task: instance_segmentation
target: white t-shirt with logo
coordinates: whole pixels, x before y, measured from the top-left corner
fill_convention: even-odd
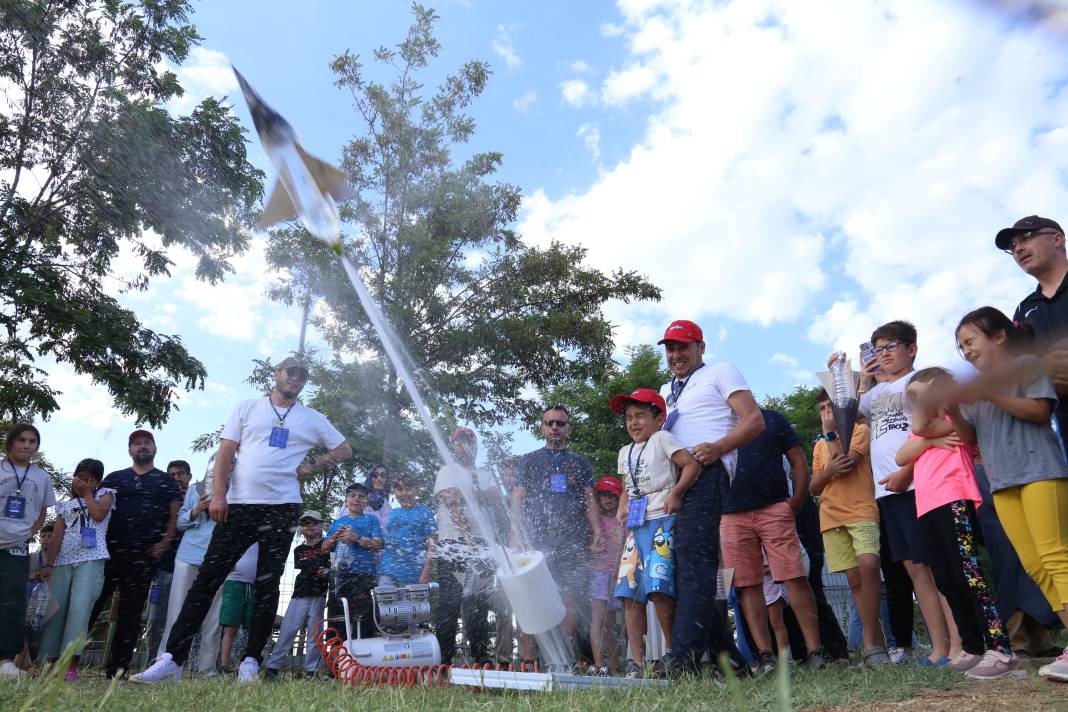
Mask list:
[[[911,429],[913,407],[905,392],[914,372],[910,372],[896,381],[879,383],[860,397],[859,410],[869,422],[871,437],[870,451],[872,471],[875,482],[875,495],[876,499],[895,493],[888,490],[878,482],[899,469],[896,463],[897,452],[908,439]]]
[[[56,517],[64,519],[65,531],[55,562],[55,566],[66,565],[95,560],[110,558],[106,542],[106,534],[111,515],[115,506],[115,489],[100,487],[93,496],[97,502],[106,494],[110,493],[113,497],[111,507],[103,520],[98,522],[94,520],[87,509],[82,513],[83,500],[73,499],[56,504]],[[91,548],[82,547],[82,526],[96,531],[95,538],[96,547]]]
[[[656,431],[645,443],[632,443],[621,448],[618,456],[617,471],[624,488],[629,493],[636,485],[647,498],[645,516],[646,520],[665,517],[664,504],[670,490],[678,482],[678,468],[670,459],[675,452],[685,449],[670,431]],[[636,472],[631,474],[632,467]]]
[[[674,408],[678,410],[678,415],[670,432],[682,446],[691,449],[699,443],[713,443],[727,435],[740,420],[726,400],[736,392],[750,390],[744,377],[732,364],[705,364],[690,374]],[[721,460],[733,479],[737,463],[737,450],[723,454]],[[671,393],[671,381],[660,388],[661,395],[667,400]],[[669,405],[669,414],[674,409]]]
[[[346,439],[321,413],[296,402],[290,410],[274,407],[268,398],[242,401],[233,411],[220,436],[239,443],[235,459],[235,466],[226,500],[231,504],[282,504],[302,502],[296,470],[312,447],[321,445],[331,450],[341,445]],[[289,431],[285,448],[270,446],[272,429],[279,426],[279,415],[285,416],[283,427]]]
[[[435,481],[433,492],[435,496],[446,489],[455,488],[461,491],[468,523],[472,526],[474,535],[485,538],[486,534],[479,531],[477,522],[468,503],[478,497],[478,492],[484,492],[496,488],[492,473],[484,468],[469,469],[458,465],[441,467]],[[440,540],[461,540],[460,531],[446,505],[439,500],[438,507],[438,535]]]

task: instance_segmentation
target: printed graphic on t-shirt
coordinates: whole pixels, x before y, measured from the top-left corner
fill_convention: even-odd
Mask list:
[[[910,429],[909,420],[904,409],[904,400],[906,396],[902,391],[894,393],[883,393],[872,403],[871,410],[870,426],[873,440],[877,440],[887,434],[896,431],[907,433]]]

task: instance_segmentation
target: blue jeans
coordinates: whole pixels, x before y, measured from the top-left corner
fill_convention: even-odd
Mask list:
[[[87,633],[90,615],[104,584],[105,559],[99,559],[56,566],[48,583],[50,592],[58,605],[58,609],[43,628],[39,659],[56,659],[70,643]]]
[[[676,516],[674,532],[674,552],[676,559],[676,610],[672,630],[673,644],[672,659],[685,669],[698,671],[703,654],[708,653],[713,665],[718,665],[718,655],[724,651],[737,667],[745,664],[716,602],[716,572],[719,567],[719,530],[722,502],[729,485],[729,476],[721,461],[703,468],[696,482],[683,496],[681,509]]]

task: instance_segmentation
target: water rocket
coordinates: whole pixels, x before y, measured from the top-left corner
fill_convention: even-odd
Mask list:
[[[271,193],[264,211],[256,223],[260,229],[298,217],[310,234],[327,243],[340,255],[340,224],[336,203],[354,195],[345,174],[337,168],[307,153],[290,123],[264,102],[236,68],[232,67],[244,95],[263,148],[278,172],[278,179]]]
[[[822,385],[829,395],[833,413],[841,441],[843,453],[848,453],[856,421],[859,404],[855,377],[849,359],[843,354],[837,354],[830,365],[830,371],[818,373]]]

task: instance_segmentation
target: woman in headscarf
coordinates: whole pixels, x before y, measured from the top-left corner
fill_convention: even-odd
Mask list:
[[[370,514],[378,518],[383,532],[386,532],[387,522],[392,509],[389,501],[391,489],[391,484],[389,480],[386,467],[381,464],[373,466],[365,481],[368,492],[368,504],[364,511],[366,514]]]

